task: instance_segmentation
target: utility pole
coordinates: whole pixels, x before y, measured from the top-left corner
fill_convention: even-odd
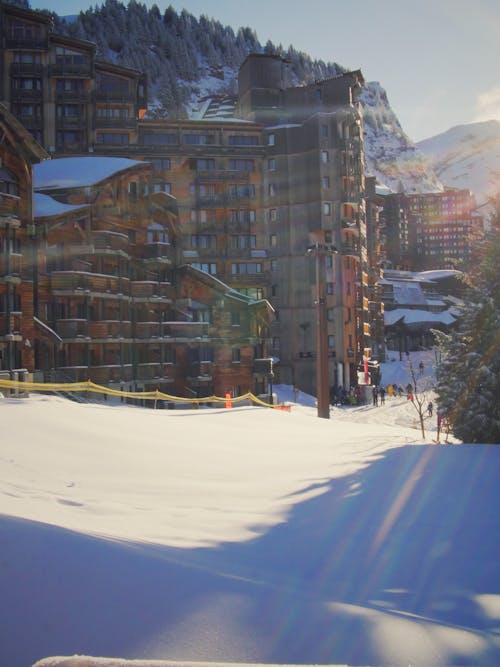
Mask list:
[[[326,322],[326,304],[324,290],[324,259],[327,254],[333,254],[338,252],[335,246],[328,244],[315,243],[307,248],[307,254],[315,256],[315,264],[316,296],[315,300],[316,310],[316,374],[317,416],[320,418],[330,419],[329,391],[328,364],[328,352]]]

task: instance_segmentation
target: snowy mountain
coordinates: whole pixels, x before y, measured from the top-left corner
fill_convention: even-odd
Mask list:
[[[500,182],[500,122],[496,120],[456,126],[443,133],[419,142],[417,146],[445,186],[460,188],[470,188],[475,194],[479,205],[485,203],[489,197],[499,190]]]
[[[236,33],[229,27],[203,16],[198,19],[184,9],[178,14],[170,5],[162,14],[156,4],[150,9],[139,3],[124,4],[116,0],[106,0],[103,4],[66,20],[54,16],[56,31],[97,43],[99,58],[136,68],[146,73],[150,100],[150,116],[207,118],[221,117],[221,101],[224,107],[224,118],[230,115],[237,87],[237,70],[250,52],[278,53],[289,61],[289,86],[303,85],[346,71],[339,63],[314,60],[309,56],[290,47],[286,50],[269,42],[262,46],[252,28],[240,28]],[[367,172],[394,191],[419,192],[443,191],[443,184],[471,188],[482,198],[484,190],[481,178],[476,181],[476,164],[491,164],[494,150],[498,161],[499,129],[496,130],[496,142],[481,141],[482,134],[461,145],[461,159],[450,173],[448,157],[436,162],[437,176],[432,162],[426,160],[421,150],[427,150],[426,141],[416,146],[405,133],[389,103],[386,92],[378,82],[366,83],[361,99],[365,117],[365,148]],[[212,98],[216,98],[217,105],[212,105]]]
[[[364,87],[361,97],[364,119],[364,134],[367,175],[376,176],[378,181],[396,192],[403,190],[408,193],[443,191],[443,187],[432,168],[419,150],[403,130],[397,117],[389,103],[386,91],[381,86],[378,82],[369,82]]]

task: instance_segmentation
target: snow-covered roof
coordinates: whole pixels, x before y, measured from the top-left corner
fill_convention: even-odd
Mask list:
[[[462,274],[459,270],[444,269],[437,269],[435,270],[429,270],[416,273],[415,276],[422,279],[427,280],[436,280],[454,277],[459,278]]]
[[[117,173],[138,165],[142,165],[146,162],[117,157],[104,157],[90,156],[88,157],[73,157],[48,160],[36,165],[34,169],[34,189],[38,190],[85,187],[97,184]]]
[[[406,305],[426,305],[426,298],[421,286],[419,283],[411,282],[403,282],[393,281],[393,289],[394,299],[396,303]]]
[[[64,204],[55,200],[55,199],[48,195],[40,193],[34,193],[33,201],[34,215],[35,218],[42,218],[60,215],[74,210],[85,209],[88,205],[72,205]]]
[[[440,323],[448,325],[455,323],[455,318],[449,311],[437,312],[439,313],[424,310],[399,308],[394,310],[385,311],[384,316],[384,322],[386,326],[391,326],[402,320],[403,324],[433,323]]]

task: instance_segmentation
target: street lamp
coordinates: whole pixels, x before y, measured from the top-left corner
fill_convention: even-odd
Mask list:
[[[316,364],[317,408],[318,417],[329,419],[330,415],[329,398],[328,353],[325,310],[324,281],[321,280],[323,273],[324,257],[329,254],[335,254],[339,251],[333,244],[327,244],[316,243],[307,248],[307,254],[315,256],[316,288],[316,296],[315,300],[316,308]]]

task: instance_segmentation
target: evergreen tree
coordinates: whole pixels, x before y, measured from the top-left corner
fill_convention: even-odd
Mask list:
[[[437,334],[441,349],[442,360],[438,367],[438,403],[441,414],[446,417],[455,436],[467,443],[500,443],[500,273],[498,269],[500,262],[500,197],[496,197],[496,211],[491,218],[491,228],[475,251],[474,267],[466,277],[468,288],[465,297],[464,309],[456,330],[449,335]]]

